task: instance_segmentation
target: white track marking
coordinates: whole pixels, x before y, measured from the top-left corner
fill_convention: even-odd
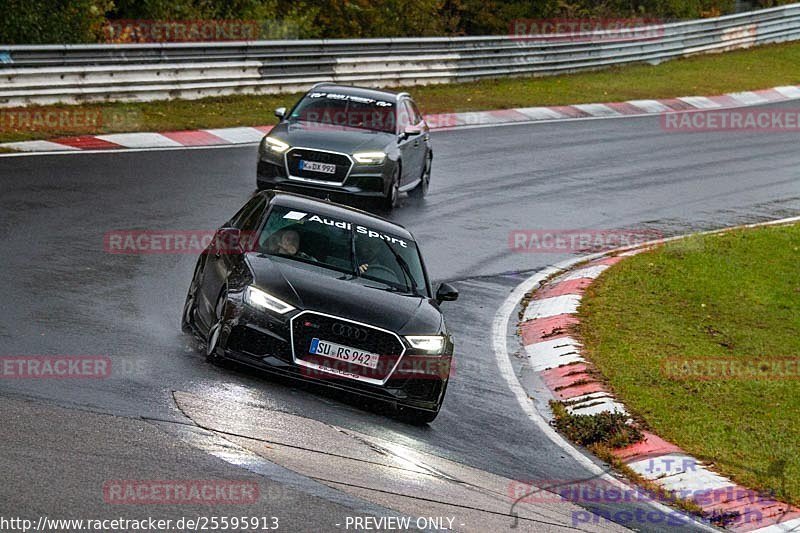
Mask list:
[[[571,405],[566,407],[567,411],[577,415],[592,415],[606,412],[627,413],[623,405],[620,403],[610,399],[604,399],[588,402],[584,404]]]
[[[607,392],[595,392],[586,394],[563,400],[564,403],[569,405],[576,404],[574,405],[585,403],[594,400],[594,401],[606,398],[614,398]]]
[[[235,128],[209,129],[201,130],[221,138],[233,144],[241,144],[255,142],[259,142],[267,134],[253,127],[239,127]]]
[[[123,133],[119,134],[96,135],[95,138],[130,148],[174,147],[183,147],[182,144],[158,133]]]
[[[731,480],[713,472],[699,465],[695,470],[659,479],[657,484],[664,489],[675,493],[679,495],[683,494],[690,497],[706,491],[717,490],[721,490],[735,485]]]
[[[719,108],[723,105],[707,97],[679,97],[678,99],[683,101],[690,105],[699,109],[708,109]]]
[[[655,113],[655,114],[672,112],[673,110],[657,100],[631,100],[626,102],[627,103],[641,109],[647,113]]]
[[[547,107],[530,107],[526,108],[515,108],[514,110],[530,118],[535,120],[554,119],[567,118],[567,116],[552,109]]]
[[[670,453],[627,463],[626,466],[630,468],[643,477],[650,480],[655,480],[672,475],[681,474],[699,468],[699,462],[694,458],[686,454],[676,453]]]
[[[525,346],[526,355],[530,358],[530,366],[537,372],[557,367],[566,364],[583,361],[580,351],[580,345],[573,339],[568,337],[541,342]]]
[[[580,303],[580,296],[576,295],[562,295],[553,297],[536,300],[532,300],[526,309],[524,315],[524,321],[564,314],[575,314]]]
[[[577,104],[570,106],[596,117],[611,117],[622,116],[623,114],[604,104]]]
[[[730,93],[726,96],[728,96],[743,104],[748,105],[755,105],[768,103],[770,101],[753,92],[749,91],[744,91],[746,92]]]
[[[779,87],[776,87],[773,89],[789,99],[800,99],[800,87],[794,86],[783,86]]]
[[[53,142],[40,140],[35,140],[33,141],[25,141],[8,143],[4,143],[1,147],[28,152],[68,151],[80,151],[78,148]],[[9,155],[16,155],[14,154],[6,154]]]
[[[564,282],[584,278],[596,279],[603,272],[609,268],[609,265],[595,265],[593,266],[579,269],[571,272],[566,276],[560,279],[559,282]]]

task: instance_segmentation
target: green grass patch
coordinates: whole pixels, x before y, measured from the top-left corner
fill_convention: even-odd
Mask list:
[[[606,102],[694,95],[711,95],[800,83],[800,43],[785,43],[719,54],[699,56],[671,61],[655,66],[643,64],[578,74],[533,78],[508,78],[457,84],[431,85],[402,89],[412,91],[424,113],[454,112],[598,102]],[[300,94],[256,96],[232,96],[197,100],[120,104],[89,104],[78,106],[53,106],[59,109],[77,109],[103,113],[108,119],[93,131],[87,131],[85,127],[55,127],[48,129],[10,128],[4,120],[0,129],[0,142],[39,139],[78,134],[135,131],[161,131],[271,124],[275,122],[273,111],[275,107],[292,105]],[[115,113],[122,113],[122,119],[114,120]]]
[[[733,360],[736,364],[800,356],[800,225],[741,230],[715,235],[690,237],[632,257],[608,269],[588,290],[580,308],[581,321],[579,332],[589,358],[608,380],[615,393],[642,424],[702,460],[712,462],[714,469],[750,488],[767,491],[792,504],[800,504],[800,382],[796,373],[783,374],[790,379],[721,379],[717,373],[707,373],[707,379],[684,379],[665,371],[667,360]]]

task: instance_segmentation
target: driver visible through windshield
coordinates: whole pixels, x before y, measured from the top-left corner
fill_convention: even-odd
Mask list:
[[[258,252],[275,257],[315,265],[349,275],[355,280],[376,288],[427,297],[428,291],[416,243],[409,239],[338,219],[281,206],[274,206],[258,238]]]

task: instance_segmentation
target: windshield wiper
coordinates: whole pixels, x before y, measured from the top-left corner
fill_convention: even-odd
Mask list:
[[[417,291],[413,276],[407,263],[397,251],[390,245],[388,241],[381,239],[381,240],[391,252],[394,256],[402,271],[408,285],[408,292],[416,296],[423,297]]]
[[[409,296],[413,296],[422,297],[415,292],[409,291],[408,288],[403,288],[387,284],[381,287],[372,285],[363,285],[366,287],[384,291],[388,292],[397,293]]]

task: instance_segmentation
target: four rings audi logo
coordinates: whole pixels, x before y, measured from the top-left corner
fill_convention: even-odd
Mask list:
[[[339,336],[346,337],[355,340],[362,341],[366,340],[368,334],[367,330],[360,328],[356,326],[339,322],[335,322],[331,328],[333,333]]]

